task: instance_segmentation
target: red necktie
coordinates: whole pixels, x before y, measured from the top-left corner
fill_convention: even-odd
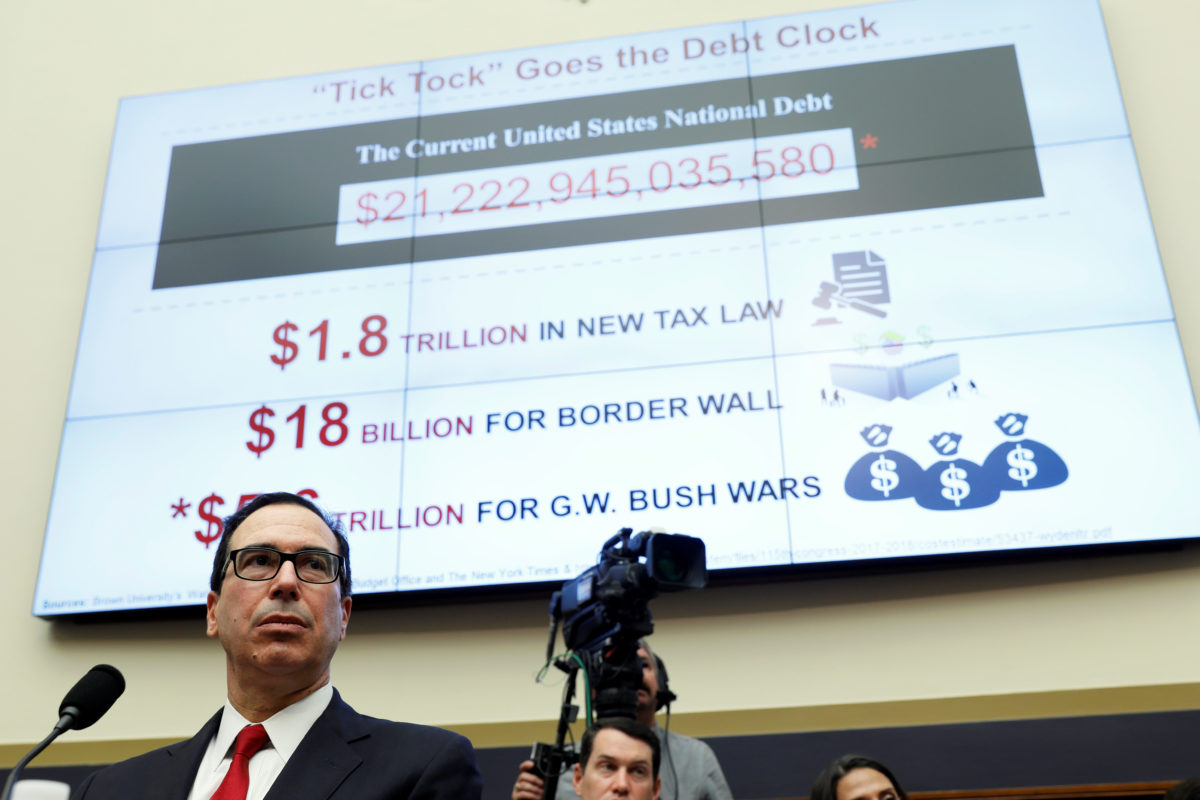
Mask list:
[[[235,751],[228,771],[224,779],[210,800],[245,800],[249,783],[248,765],[250,759],[270,740],[263,725],[250,725],[245,727],[238,733],[234,745]]]

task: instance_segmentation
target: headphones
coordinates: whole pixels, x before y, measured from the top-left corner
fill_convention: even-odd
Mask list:
[[[658,690],[655,699],[655,711],[659,710],[676,700],[677,696],[670,690],[665,664],[661,658],[656,654],[653,655],[655,662],[658,684]]]

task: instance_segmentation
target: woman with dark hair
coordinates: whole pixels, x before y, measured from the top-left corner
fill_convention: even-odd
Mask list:
[[[1200,800],[1200,778],[1189,778],[1167,789],[1165,793],[1165,800]]]
[[[908,800],[907,795],[892,773],[885,765],[869,757],[851,754],[842,756],[829,764],[816,779],[811,791],[811,800]]]

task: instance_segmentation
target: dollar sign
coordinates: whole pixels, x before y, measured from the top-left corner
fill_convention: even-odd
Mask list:
[[[212,508],[214,504],[223,506],[224,500],[218,494],[212,493],[201,501],[198,512],[200,517],[208,523],[207,531],[196,530],[194,534],[197,540],[205,544],[206,549],[221,536],[223,526],[221,517],[213,513]]]
[[[870,483],[872,488],[882,493],[884,498],[888,498],[890,493],[899,485],[899,477],[896,473],[897,465],[895,461],[887,458],[884,454],[880,454],[877,460],[870,465],[870,472],[873,477]]]
[[[1033,451],[1024,448],[1018,443],[1007,455],[1006,460],[1010,467],[1008,474],[1011,479],[1022,482],[1023,487],[1028,487],[1028,481],[1037,475],[1038,469],[1034,461],[1035,455]]]
[[[358,205],[367,213],[356,218],[357,222],[367,228],[373,222],[378,219],[379,215],[377,211],[373,206],[371,201],[379,199],[374,192],[367,192],[360,196],[358,200]]]
[[[954,502],[956,507],[960,507],[962,499],[966,498],[970,492],[970,487],[966,480],[967,476],[966,472],[951,462],[948,468],[943,471],[940,476],[941,483],[945,487],[941,491],[942,496]]]
[[[920,325],[917,330],[917,335],[922,338],[920,342],[922,346],[927,347],[931,345],[934,340],[930,334],[929,327],[925,325]]]
[[[265,418],[274,416],[275,412],[264,405],[250,415],[249,424],[252,429],[259,434],[257,445],[254,441],[247,441],[246,446],[250,451],[255,453],[257,458],[261,458],[261,454],[270,448],[274,441],[275,435],[272,429],[265,424]]]
[[[861,333],[856,335],[853,340],[858,345],[855,349],[859,355],[865,354],[869,349],[865,335]]]
[[[283,351],[280,356],[270,355],[271,361],[280,366],[281,370],[298,356],[298,345],[288,339],[288,331],[297,331],[299,327],[289,321],[286,321],[275,328],[273,336],[275,342],[283,347]]]

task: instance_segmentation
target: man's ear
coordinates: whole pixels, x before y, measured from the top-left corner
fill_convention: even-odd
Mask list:
[[[216,592],[210,591],[207,597],[206,628],[206,635],[211,638],[217,638],[219,633],[218,628],[215,609],[219,596]]]
[[[654,794],[653,795],[654,800],[658,800],[660,794],[661,788],[661,775],[655,778]]]
[[[580,797],[582,797],[581,787],[583,774],[583,769],[581,764],[577,763],[574,766],[573,787],[576,794]]]
[[[352,604],[352,597],[344,597],[341,602],[342,608],[342,614],[341,631],[339,641],[344,640],[350,616]]]

